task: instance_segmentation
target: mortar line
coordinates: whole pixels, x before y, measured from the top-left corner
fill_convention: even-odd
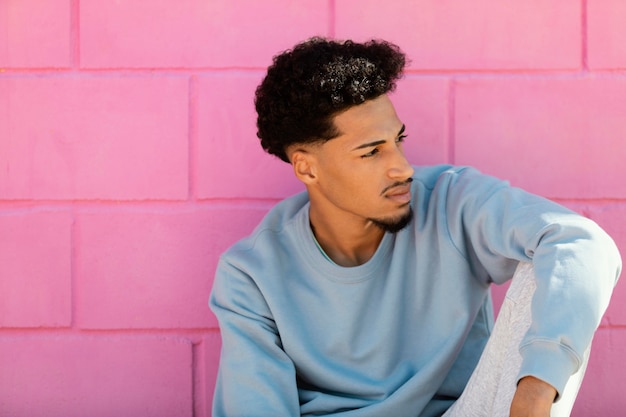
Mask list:
[[[455,104],[456,96],[456,79],[451,77],[448,81],[448,118],[446,127],[448,131],[447,134],[448,137],[447,142],[447,153],[448,163],[455,164],[456,152],[455,146],[456,146],[455,126],[456,120]]]
[[[193,403],[192,407],[193,411],[192,416],[197,417],[207,415],[206,387],[205,384],[206,376],[204,370],[204,363],[205,359],[202,350],[202,340],[192,342],[192,397]]]
[[[588,0],[581,0],[581,63],[583,72],[589,72],[588,57]]]
[[[335,0],[329,0],[328,3],[329,10],[328,11],[328,36],[333,39],[336,35],[336,4]]]
[[[76,70],[80,68],[80,0],[71,0],[70,5],[70,65],[72,69]]]
[[[198,82],[197,75],[190,75],[188,83],[188,130],[187,134],[188,152],[188,201],[194,201],[197,199],[196,178],[194,174],[197,170],[197,162],[196,158],[198,135],[198,119],[197,114],[198,110],[197,87]]]
[[[73,206],[71,210],[70,241],[70,324],[69,322],[70,329],[75,330],[77,329],[77,297],[78,293],[77,284],[77,267],[79,251],[77,246],[78,236],[77,216],[75,208]]]

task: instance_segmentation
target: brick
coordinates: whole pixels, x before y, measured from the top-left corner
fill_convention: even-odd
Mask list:
[[[277,158],[264,152],[256,135],[256,115],[253,102],[255,89],[262,77],[254,76],[213,76],[199,78],[197,83],[198,107],[198,139],[196,157],[197,172],[195,180],[198,198],[281,198],[303,190],[304,186],[295,178],[291,166]]]
[[[170,0],[141,0],[118,2],[104,2],[97,0],[83,0],[80,5],[81,27],[81,63],[83,67],[238,67],[245,66],[266,67],[276,53],[313,34],[325,34],[328,29],[328,2],[321,3],[315,0],[256,2],[247,2],[224,0],[179,0],[173,8]]]
[[[575,69],[581,66],[581,3],[568,0],[533,0],[510,2],[489,0],[459,1],[420,0],[411,2],[399,0],[386,2],[383,8],[378,0],[344,0],[336,2],[336,35],[340,38],[350,38],[361,40],[372,38],[383,38],[398,44],[412,59],[411,68],[421,70],[450,69],[469,70],[492,69]]]
[[[121,200],[144,199],[185,199],[188,193],[188,121],[187,112],[188,102],[187,79],[180,77],[82,77],[78,78],[47,77],[43,78],[0,78],[0,125],[0,167],[0,199],[112,199]]]
[[[626,20],[626,3],[622,0],[594,0],[587,2],[587,32],[588,66],[593,69],[621,69],[626,68],[626,27],[623,25]]]
[[[0,338],[0,390],[2,397],[0,404],[3,416],[56,417],[91,416],[95,417],[124,416],[149,417],[192,416],[192,364],[191,345],[188,340],[159,337],[58,337]]]
[[[37,67],[54,68],[69,67],[71,62],[70,17],[70,0],[55,0],[43,2],[36,0],[5,0],[0,2],[0,57],[0,68],[30,68]]]
[[[623,162],[622,141],[626,123],[623,115],[626,110],[626,80],[614,78],[541,78],[532,79],[510,78],[506,79],[468,79],[459,81],[456,87],[455,110],[455,147],[456,163],[474,165],[486,172],[510,180],[513,184],[552,198],[620,198],[626,195],[626,183],[622,180],[626,175],[626,166]]]
[[[407,76],[399,81],[396,89],[390,96],[400,118],[406,125],[407,138],[404,147],[405,155],[410,162],[417,165],[442,163],[448,160],[447,128],[448,118],[448,82],[442,78]]]
[[[129,213],[79,213],[77,220],[77,244],[79,248],[76,263],[76,317],[77,325],[82,328],[93,329],[153,328],[200,328],[217,327],[217,322],[207,306],[218,256],[237,240],[250,232],[265,213],[265,209],[230,208],[182,212],[156,213],[151,212]]]
[[[626,355],[626,329],[600,329],[595,335],[588,368],[571,415],[573,417],[616,416],[622,416],[626,407],[626,397],[624,393],[626,389],[626,381],[623,376],[624,366],[624,359]]]
[[[614,239],[619,249],[623,259],[626,259],[626,224],[623,222],[626,217],[626,205],[622,204],[620,205],[610,205],[593,209],[590,213],[590,217],[606,230],[609,235]],[[620,279],[616,286],[609,306],[605,315],[605,320],[612,325],[626,325],[626,272],[622,272]]]
[[[71,215],[63,212],[32,212],[16,214],[4,214],[0,216],[0,327],[24,328],[29,327],[65,327],[71,325]]]

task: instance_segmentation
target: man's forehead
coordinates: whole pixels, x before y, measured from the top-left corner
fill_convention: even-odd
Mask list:
[[[335,139],[342,139],[346,142],[353,140],[364,142],[373,141],[378,139],[385,140],[393,139],[400,133],[403,128],[403,124],[398,117],[390,101],[388,99],[375,102],[373,100],[358,106],[353,107],[336,116],[333,121],[336,128],[339,134]]]

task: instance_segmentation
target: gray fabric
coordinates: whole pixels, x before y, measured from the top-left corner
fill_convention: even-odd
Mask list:
[[[515,273],[499,314],[492,334],[483,354],[462,395],[444,415],[444,417],[508,417],[510,406],[516,387],[516,380],[522,360],[519,350],[519,345],[531,322],[531,303],[536,287],[533,266],[529,263],[520,263]],[[585,372],[590,351],[587,350],[583,365],[569,380],[562,395],[552,408],[551,417],[565,417],[569,416]]]

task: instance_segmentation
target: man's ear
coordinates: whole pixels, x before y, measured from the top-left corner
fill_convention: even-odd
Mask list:
[[[291,156],[290,158],[296,177],[306,185],[311,185],[317,181],[317,168],[315,156],[306,150],[302,149],[296,149],[291,152]]]

